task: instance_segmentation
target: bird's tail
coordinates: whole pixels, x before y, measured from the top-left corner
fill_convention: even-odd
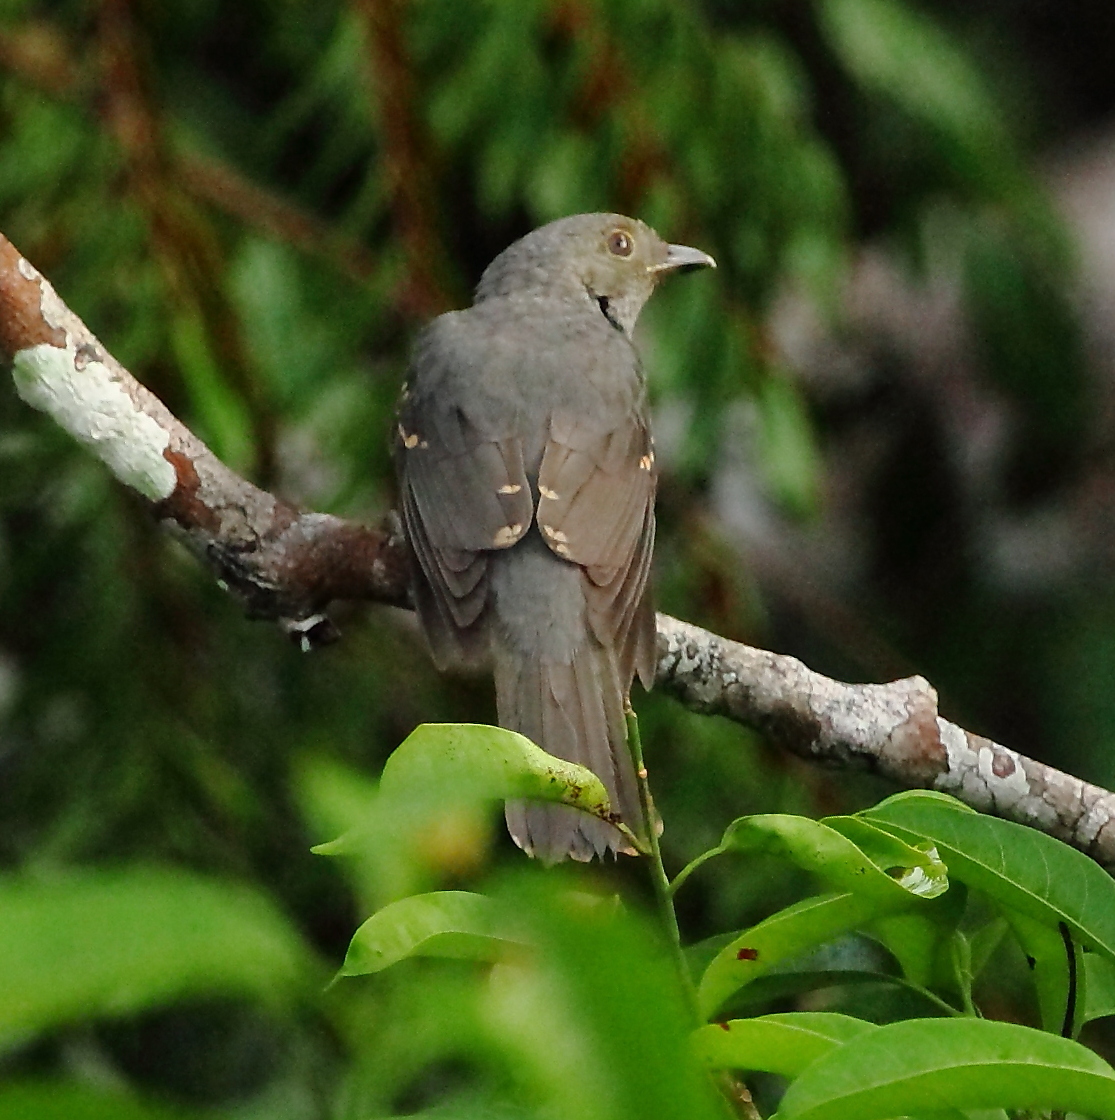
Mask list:
[[[551,754],[587,767],[603,780],[613,809],[636,835],[643,834],[643,821],[634,769],[626,739],[624,696],[613,654],[597,641],[591,633],[586,633],[568,662],[496,647],[493,654],[498,718],[501,725],[524,734]],[[506,822],[513,839],[523,850],[549,864],[571,857],[585,862],[608,851],[636,854],[628,839],[616,827],[569,806],[519,800],[506,803]]]

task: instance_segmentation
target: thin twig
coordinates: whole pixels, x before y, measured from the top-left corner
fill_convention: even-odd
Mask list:
[[[672,898],[693,873],[707,861],[724,852],[721,847],[717,846],[702,853],[687,864],[674,878],[669,885],[669,893]]]

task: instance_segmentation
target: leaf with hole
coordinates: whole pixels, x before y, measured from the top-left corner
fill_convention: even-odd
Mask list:
[[[860,815],[912,843],[929,841],[936,845],[954,878],[986,893],[1001,905],[1055,929],[1063,920],[1078,943],[1115,959],[1115,881],[1099,865],[1080,852],[1037,830],[969,810],[948,798],[905,795],[888,799]]]
[[[850,818],[833,818],[844,823],[844,832],[827,823],[785,813],[742,817],[729,824],[719,845],[693,860],[675,879],[675,890],[696,868],[709,859],[728,852],[764,853],[780,856],[817,875],[832,890],[866,894],[889,903],[935,898],[948,889],[947,870],[934,851],[919,849],[878,828]],[[858,842],[861,837],[870,844],[868,851]]]

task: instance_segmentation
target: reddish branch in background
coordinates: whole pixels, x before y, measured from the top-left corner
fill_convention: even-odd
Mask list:
[[[333,598],[407,605],[407,557],[401,535],[392,528],[372,529],[329,515],[301,511],[233,473],[115,360],[13,246],[0,236],[0,361],[10,366],[16,390],[27,403],[48,413],[150,503],[154,515],[173,530],[226,587],[242,598],[250,616],[278,620],[307,650],[336,635],[322,611]],[[849,685],[816,674],[794,658],[744,646],[660,614],[657,684],[694,711],[719,714],[757,729],[798,756],[832,765],[873,769],[901,785],[947,791],[974,807],[1054,834],[1115,871],[1115,795],[972,734],[938,716],[934,689],[919,676],[886,684]]]
[[[368,56],[375,95],[376,129],[381,147],[381,160],[390,198],[393,225],[397,239],[405,251],[406,267],[399,308],[408,316],[423,321],[449,309],[451,305],[443,278],[445,255],[438,232],[430,149],[424,125],[415,112],[416,97],[413,73],[404,42],[403,5],[399,0],[353,0],[354,9],[364,22],[368,40]]]
[[[223,284],[213,279],[225,275],[222,249],[210,223],[186,193],[175,172],[162,119],[150,89],[132,0],[99,0],[96,44],[99,50],[101,94],[100,115],[103,126],[116,142],[123,161],[127,194],[144,216],[153,256],[159,264],[176,310],[177,331],[197,332],[197,341],[212,355],[238,396],[247,403],[246,415],[251,426],[258,473],[264,478],[273,477],[275,419],[263,394],[242,336],[239,320]]]

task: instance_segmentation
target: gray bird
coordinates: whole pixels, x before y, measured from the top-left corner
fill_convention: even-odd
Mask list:
[[[403,522],[413,556],[413,600],[437,667],[487,665],[493,670],[499,723],[527,736],[552,754],[588,767],[602,779],[619,817],[639,836],[646,830],[625,733],[624,702],[636,672],[649,689],[656,669],[656,625],[648,581],[655,530],[656,469],[643,370],[631,337],[636,318],[660,278],[675,271],[716,265],[709,255],[689,247],[666,244],[643,222],[615,214],[582,214],[554,221],[510,245],[483,272],[471,309],[439,315],[418,337],[399,408],[395,447]],[[617,828],[569,807],[535,802],[508,802],[507,825],[518,846],[547,862],[633,850]]]

